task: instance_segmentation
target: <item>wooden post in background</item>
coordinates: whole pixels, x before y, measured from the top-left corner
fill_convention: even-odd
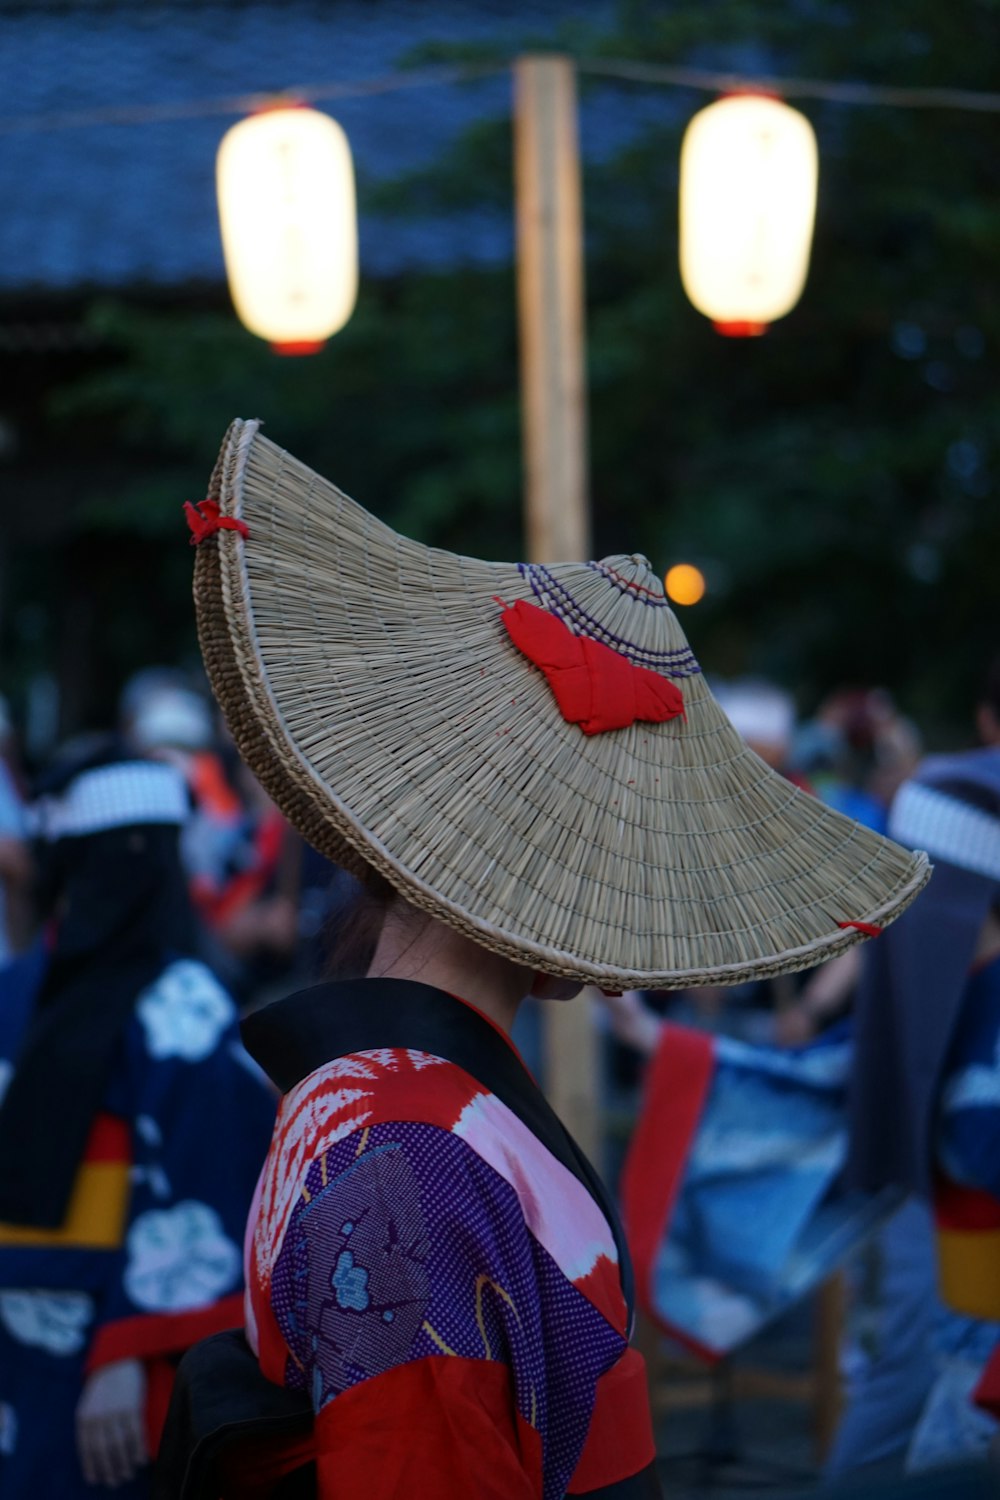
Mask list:
[[[530,561],[586,560],[590,551],[587,475],[582,222],[574,65],[569,57],[527,56],[514,62],[515,183],[526,534]]]
[[[531,562],[586,561],[590,551],[587,469],[582,218],[577,123],[575,70],[571,59],[556,54],[520,57],[514,64],[515,179],[518,295],[527,550]],[[543,1005],[545,1088],[551,1103],[583,1150],[600,1165],[600,1056],[589,994],[571,1003],[549,1002]]]

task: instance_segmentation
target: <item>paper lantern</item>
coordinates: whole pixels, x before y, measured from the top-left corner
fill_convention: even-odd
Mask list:
[[[807,276],[815,212],[819,157],[814,132],[803,115],[777,99],[756,93],[724,97],[702,110],[691,121],[682,144],[680,194],[680,270],[685,291],[696,308],[713,320],[720,333],[745,335],[763,332],[766,325],[789,312],[800,298]]]
[[[246,327],[283,353],[312,353],[349,320],[356,300],[358,276],[357,226],[353,167],[349,145],[341,127],[328,116],[310,108],[293,105],[266,109],[237,123],[223,137],[217,157],[217,187],[222,241],[229,286],[237,314]]]

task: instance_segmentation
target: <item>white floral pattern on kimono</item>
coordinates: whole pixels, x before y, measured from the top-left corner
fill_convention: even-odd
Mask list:
[[[203,964],[193,960],[179,960],[169,965],[157,981],[144,992],[137,1004],[136,1012],[144,1030],[147,1048],[153,1058],[158,1060],[177,1057],[189,1062],[199,1062],[214,1051],[222,1034],[235,1018],[236,1010],[231,999],[212,974]]]
[[[77,1354],[84,1346],[94,1311],[94,1302],[87,1294],[74,1292],[46,1292],[30,1290],[6,1290],[0,1293],[0,1319],[11,1336],[27,1345],[43,1348],[52,1354],[67,1356]]]
[[[209,1205],[186,1199],[169,1209],[147,1211],[134,1221],[128,1234],[126,1245],[128,1259],[124,1279],[125,1290],[132,1303],[148,1312],[177,1312],[206,1306],[240,1283],[241,1259],[238,1247],[226,1236],[220,1216]]]

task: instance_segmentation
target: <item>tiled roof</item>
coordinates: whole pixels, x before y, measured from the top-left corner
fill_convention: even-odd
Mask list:
[[[555,40],[557,26],[573,15],[599,22],[612,12],[603,0],[512,0],[511,4],[407,0],[291,0],[278,4],[165,4],[149,0],[133,5],[6,5],[0,23],[0,118],[211,99],[341,80],[362,80],[389,74],[420,44],[435,41],[498,42],[514,51],[527,35]],[[0,136],[0,291],[217,281],[223,277],[214,195],[214,158],[219,139],[230,120],[217,116],[164,122],[11,133]],[[341,100],[328,107],[349,133],[359,179],[385,179],[434,160],[472,121],[510,113],[510,80],[501,77]],[[504,261],[513,249],[511,213],[479,211],[413,222],[361,220],[362,267],[368,275],[389,272],[411,264]],[[585,121],[584,142],[597,155],[633,129],[634,107],[609,95],[602,116]]]

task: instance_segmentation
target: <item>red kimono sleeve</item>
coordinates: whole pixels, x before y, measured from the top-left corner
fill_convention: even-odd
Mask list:
[[[504,1363],[458,1358],[430,1357],[396,1367],[340,1395],[319,1413],[315,1430],[318,1491],[321,1500],[397,1500],[403,1496],[434,1496],[436,1500],[538,1500],[542,1493],[541,1444],[537,1433],[517,1417],[510,1368]]]

